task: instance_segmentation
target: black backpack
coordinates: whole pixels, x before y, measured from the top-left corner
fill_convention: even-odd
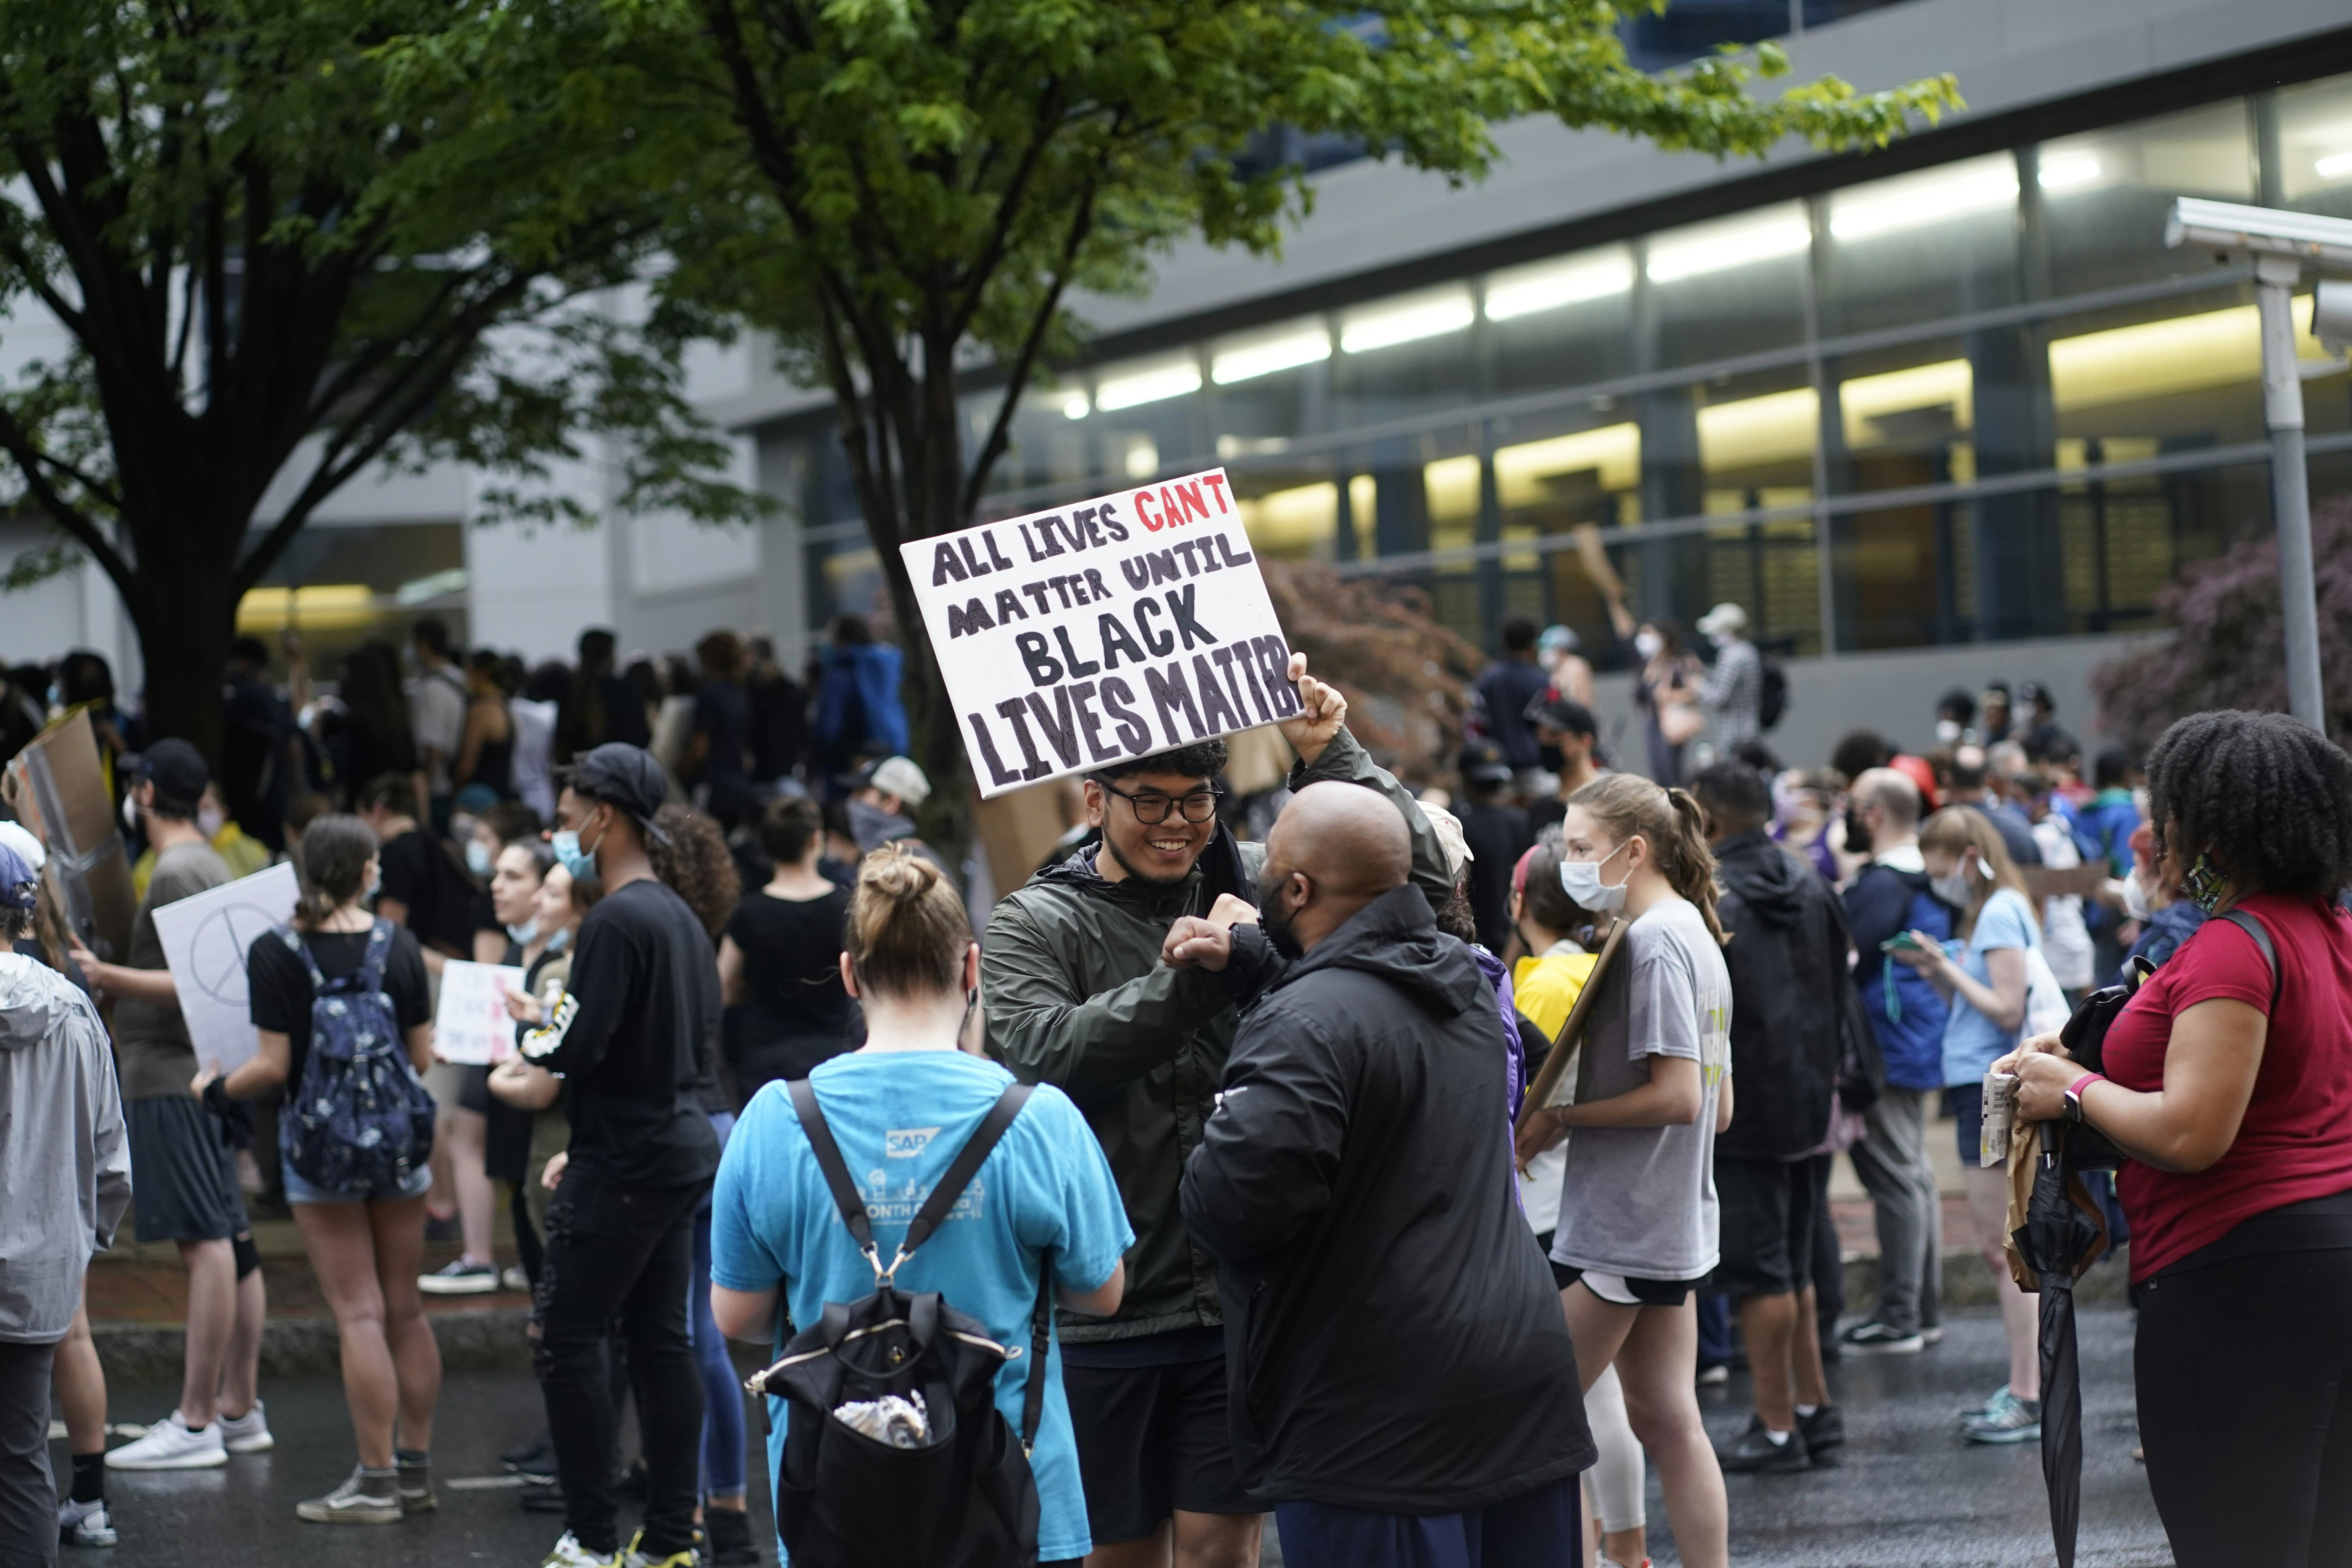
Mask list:
[[[1789,706],[1790,688],[1786,668],[1779,658],[1768,654],[1759,654],[1760,668],[1759,710],[1759,730],[1769,731],[1776,727],[1784,716]]]
[[[1026,1568],[1036,1562],[1041,1505],[1028,1458],[1042,1416],[1051,1313],[1051,1269],[1040,1276],[1021,1430],[1017,1437],[994,1404],[996,1373],[1024,1351],[994,1342],[985,1325],[951,1309],[939,1293],[908,1294],[896,1289],[893,1275],[942,1222],[1032,1093],[1032,1085],[1010,1085],[972,1132],[923,1204],[887,1268],[878,1258],[868,1213],[806,1079],[786,1087],[844,1221],[877,1276],[876,1292],[851,1303],[826,1303],[822,1318],[791,1339],[781,1360],[749,1381],[747,1388],[787,1399],[790,1423],[774,1489],[779,1531],[795,1568]],[[908,1447],[870,1436],[835,1416],[841,1406],[891,1396],[920,1400],[929,1432]]]

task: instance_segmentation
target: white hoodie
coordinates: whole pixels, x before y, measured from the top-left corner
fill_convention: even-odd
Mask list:
[[[131,1197],[130,1163],[119,1090],[105,1029],[85,994],[39,962],[0,946],[0,1342],[45,1343],[60,1341],[69,1327],[89,1258],[110,1246]]]

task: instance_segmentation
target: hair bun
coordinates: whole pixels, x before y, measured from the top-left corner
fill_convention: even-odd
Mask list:
[[[860,866],[859,883],[899,904],[921,900],[940,879],[938,867],[898,843],[884,845],[868,854]]]

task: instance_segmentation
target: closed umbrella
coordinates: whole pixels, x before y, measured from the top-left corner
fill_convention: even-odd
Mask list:
[[[2065,1159],[2063,1123],[2044,1124],[2024,1224],[2012,1238],[2020,1258],[2038,1279],[2042,1405],[2042,1462],[2050,1505],[2053,1537],[2060,1568],[2073,1568],[2079,1525],[2082,1463],[2081,1393],[2074,1282],[2105,1247],[2104,1218]]]

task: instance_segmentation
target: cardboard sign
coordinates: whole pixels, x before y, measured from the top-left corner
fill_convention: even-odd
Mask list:
[[[299,892],[294,868],[282,863],[222,886],[155,909],[154,921],[199,1065],[215,1063],[225,1074],[254,1057],[258,1037],[250,1018],[246,958],[253,942],[292,918]]]
[[[449,960],[443,966],[435,1020],[434,1052],[443,1061],[473,1066],[493,1065],[515,1051],[514,1020],[507,1009],[507,988],[524,989],[527,976],[524,968]]]
[[[1291,651],[1276,618],[1223,470],[1218,468],[902,545],[901,549],[983,796],[1279,721],[1297,711],[1297,698],[1286,675]]]
[[[1,788],[21,824],[43,841],[49,857],[43,881],[46,900],[65,928],[103,960],[120,963],[127,956],[137,902],[122,841],[115,826],[114,805],[88,712],[79,711],[49,727],[9,761]]]

